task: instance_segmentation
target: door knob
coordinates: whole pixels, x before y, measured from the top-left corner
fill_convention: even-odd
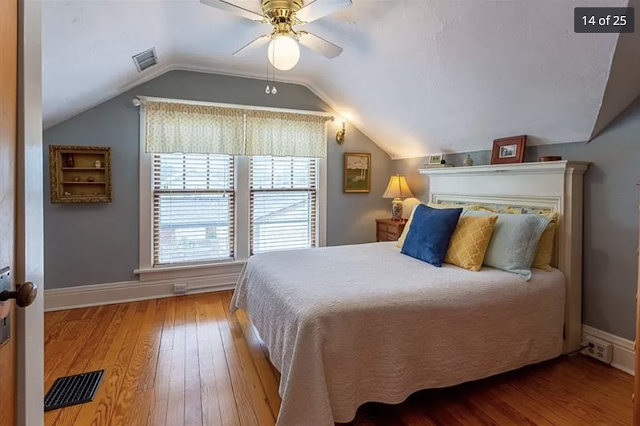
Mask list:
[[[29,306],[36,298],[38,290],[37,286],[31,282],[27,282],[24,284],[20,285],[16,291],[9,291],[7,290],[0,292],[0,302],[4,302],[10,299],[16,299],[16,306],[23,308]]]

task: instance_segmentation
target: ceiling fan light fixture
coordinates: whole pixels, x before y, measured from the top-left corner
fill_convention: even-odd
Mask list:
[[[281,34],[274,37],[270,43],[268,49],[268,58],[271,64],[277,69],[282,71],[286,71],[290,70],[296,66],[300,58],[300,49],[297,41],[292,36],[285,34]]]

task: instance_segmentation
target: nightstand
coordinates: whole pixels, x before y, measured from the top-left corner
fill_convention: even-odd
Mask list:
[[[406,224],[406,220],[400,221],[395,221],[391,219],[376,219],[376,238],[378,242],[385,241],[397,241],[400,237],[403,231]]]

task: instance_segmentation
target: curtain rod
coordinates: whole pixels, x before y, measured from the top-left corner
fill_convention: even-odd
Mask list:
[[[289,109],[270,107],[265,107],[244,105],[223,103],[219,103],[188,100],[141,96],[136,96],[132,101],[133,105],[138,107],[147,101],[156,102],[179,103],[191,105],[208,106],[227,108],[232,108],[248,110],[257,110],[277,112],[299,114],[304,114],[328,117],[332,122],[334,119],[333,115],[329,113],[318,111],[313,111]]]

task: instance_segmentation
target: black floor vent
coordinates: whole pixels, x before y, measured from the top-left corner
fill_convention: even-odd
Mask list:
[[[44,404],[44,410],[47,411],[78,404],[82,404],[93,400],[104,375],[104,370],[91,372],[57,379],[45,397]]]

